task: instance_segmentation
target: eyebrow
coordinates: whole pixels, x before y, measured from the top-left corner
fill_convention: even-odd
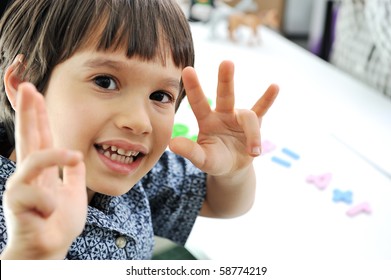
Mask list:
[[[87,60],[84,65],[88,68],[92,68],[107,67],[111,68],[115,70],[120,70],[126,68],[126,63],[121,61],[112,60],[103,58],[96,58],[88,60]]]
[[[122,71],[126,68],[128,67],[126,62],[115,60],[108,59],[104,58],[92,58],[94,59],[87,60],[84,64],[87,68],[91,68],[91,69],[103,67],[107,67],[117,71]],[[176,79],[172,78],[166,78],[162,80],[162,84],[179,92],[179,91],[181,87],[180,83],[181,82]]]
[[[162,83],[166,86],[177,92],[179,95],[180,91],[179,93],[181,87],[180,85],[180,81],[179,81],[175,79],[167,78],[168,79],[164,79]]]

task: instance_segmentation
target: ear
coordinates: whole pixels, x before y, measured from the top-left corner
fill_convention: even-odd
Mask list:
[[[23,74],[24,68],[23,59],[24,61],[24,57],[22,54],[18,54],[12,64],[6,69],[4,76],[4,83],[6,94],[10,103],[14,110],[15,110],[16,106],[16,98],[19,85],[23,82],[22,76]]]

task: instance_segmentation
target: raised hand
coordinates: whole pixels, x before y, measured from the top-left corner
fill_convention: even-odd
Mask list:
[[[16,142],[17,167],[15,172],[7,182],[4,198],[4,207],[8,236],[7,245],[1,256],[2,259],[63,259],[73,240],[83,231],[87,213],[87,197],[85,181],[85,170],[82,153],[63,149],[54,148],[43,96],[31,84],[25,83],[20,85],[17,93],[16,110],[16,126],[15,130]]]
[[[174,152],[187,158],[196,166],[205,172],[211,175],[224,175],[241,169],[249,165],[252,161],[254,157],[260,155],[261,151],[261,141],[260,128],[261,120],[273,103],[279,91],[278,86],[274,85],[270,86],[263,95],[254,105],[251,110],[239,109],[235,109],[234,82],[234,66],[232,62],[226,61],[221,63],[219,70],[216,106],[215,110],[211,109],[201,87],[194,69],[190,67],[184,68],[182,77],[189,102],[197,120],[199,128],[199,132],[198,139],[196,143],[184,138],[180,137],[172,139],[170,145],[170,149]]]

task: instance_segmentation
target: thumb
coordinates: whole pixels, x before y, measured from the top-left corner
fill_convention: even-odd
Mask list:
[[[204,151],[199,144],[191,140],[184,137],[177,137],[170,140],[169,147],[172,152],[186,158],[191,161],[194,165],[200,169],[202,168],[205,162],[205,155]]]

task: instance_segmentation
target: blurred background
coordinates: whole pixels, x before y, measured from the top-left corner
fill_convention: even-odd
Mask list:
[[[202,0],[198,1],[194,0],[178,0],[187,16],[192,21],[202,21],[209,24],[213,21],[212,12],[219,13],[219,10],[227,11],[227,6],[232,8],[231,13],[237,12],[254,13],[275,9],[279,18],[279,27],[274,29],[293,42],[323,58],[327,59],[328,54],[331,46],[332,32],[334,28],[336,12],[341,1],[319,0],[243,0]],[[206,7],[203,10],[200,6],[209,6],[210,10]]]
[[[210,24],[212,11],[216,12],[227,9],[227,7],[231,7],[233,13],[236,6],[237,11],[252,12],[265,11],[271,9],[276,9],[280,21],[278,30],[282,35],[303,47],[314,52],[321,56],[328,51],[321,48],[327,48],[328,40],[328,31],[332,23],[332,7],[341,1],[317,0],[243,0],[177,0],[190,21],[202,21]],[[0,0],[0,14],[1,15],[12,0]]]

